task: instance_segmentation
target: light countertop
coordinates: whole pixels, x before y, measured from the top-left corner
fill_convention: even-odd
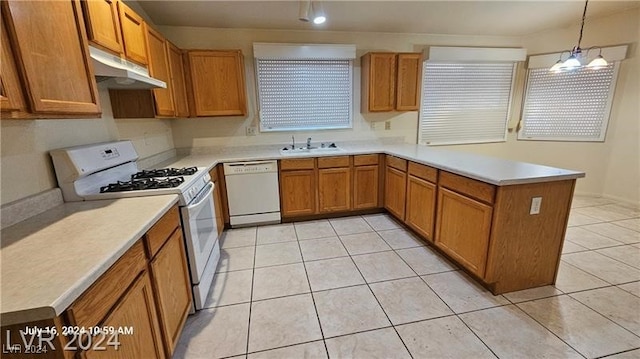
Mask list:
[[[2,325],[7,325],[52,318],[59,315],[149,230],[152,225],[178,200],[177,194],[120,199],[66,203],[2,230],[1,237],[0,257],[1,261],[0,306]]]
[[[274,145],[269,148],[263,146],[253,149],[249,147],[229,147],[223,152],[207,154],[194,154],[180,157],[163,162],[158,167],[172,166],[177,167],[199,166],[209,169],[219,163],[239,161],[274,160],[279,159],[330,156],[352,155],[374,153],[384,153],[492,184],[500,186],[574,179],[585,177],[583,172],[509,160],[494,157],[409,144],[352,146],[339,144],[344,151],[329,153],[305,153],[284,156],[280,154],[278,145]]]

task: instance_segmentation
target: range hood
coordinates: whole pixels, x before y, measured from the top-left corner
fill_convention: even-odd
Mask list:
[[[166,83],[160,80],[150,77],[147,68],[141,66],[89,45],[90,54],[93,64],[95,76],[99,85],[111,89],[143,89],[166,88]]]

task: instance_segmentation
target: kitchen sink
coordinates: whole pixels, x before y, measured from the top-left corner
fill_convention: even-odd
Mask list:
[[[280,154],[284,156],[291,155],[291,156],[295,155],[308,154],[323,154],[344,152],[345,150],[334,145],[334,147],[313,147],[309,148],[305,147],[301,147],[293,149],[287,147],[280,149]]]

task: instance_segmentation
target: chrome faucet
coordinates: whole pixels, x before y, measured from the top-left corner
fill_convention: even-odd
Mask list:
[[[292,136],[292,147],[291,145],[292,150],[295,150],[295,139],[293,135]]]
[[[311,149],[311,137],[309,137],[308,139],[307,137],[307,142],[306,147],[307,149]]]

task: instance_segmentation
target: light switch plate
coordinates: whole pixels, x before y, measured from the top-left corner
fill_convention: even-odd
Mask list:
[[[541,213],[540,212],[541,205],[542,199],[542,197],[533,197],[531,202],[530,213],[532,215]]]

